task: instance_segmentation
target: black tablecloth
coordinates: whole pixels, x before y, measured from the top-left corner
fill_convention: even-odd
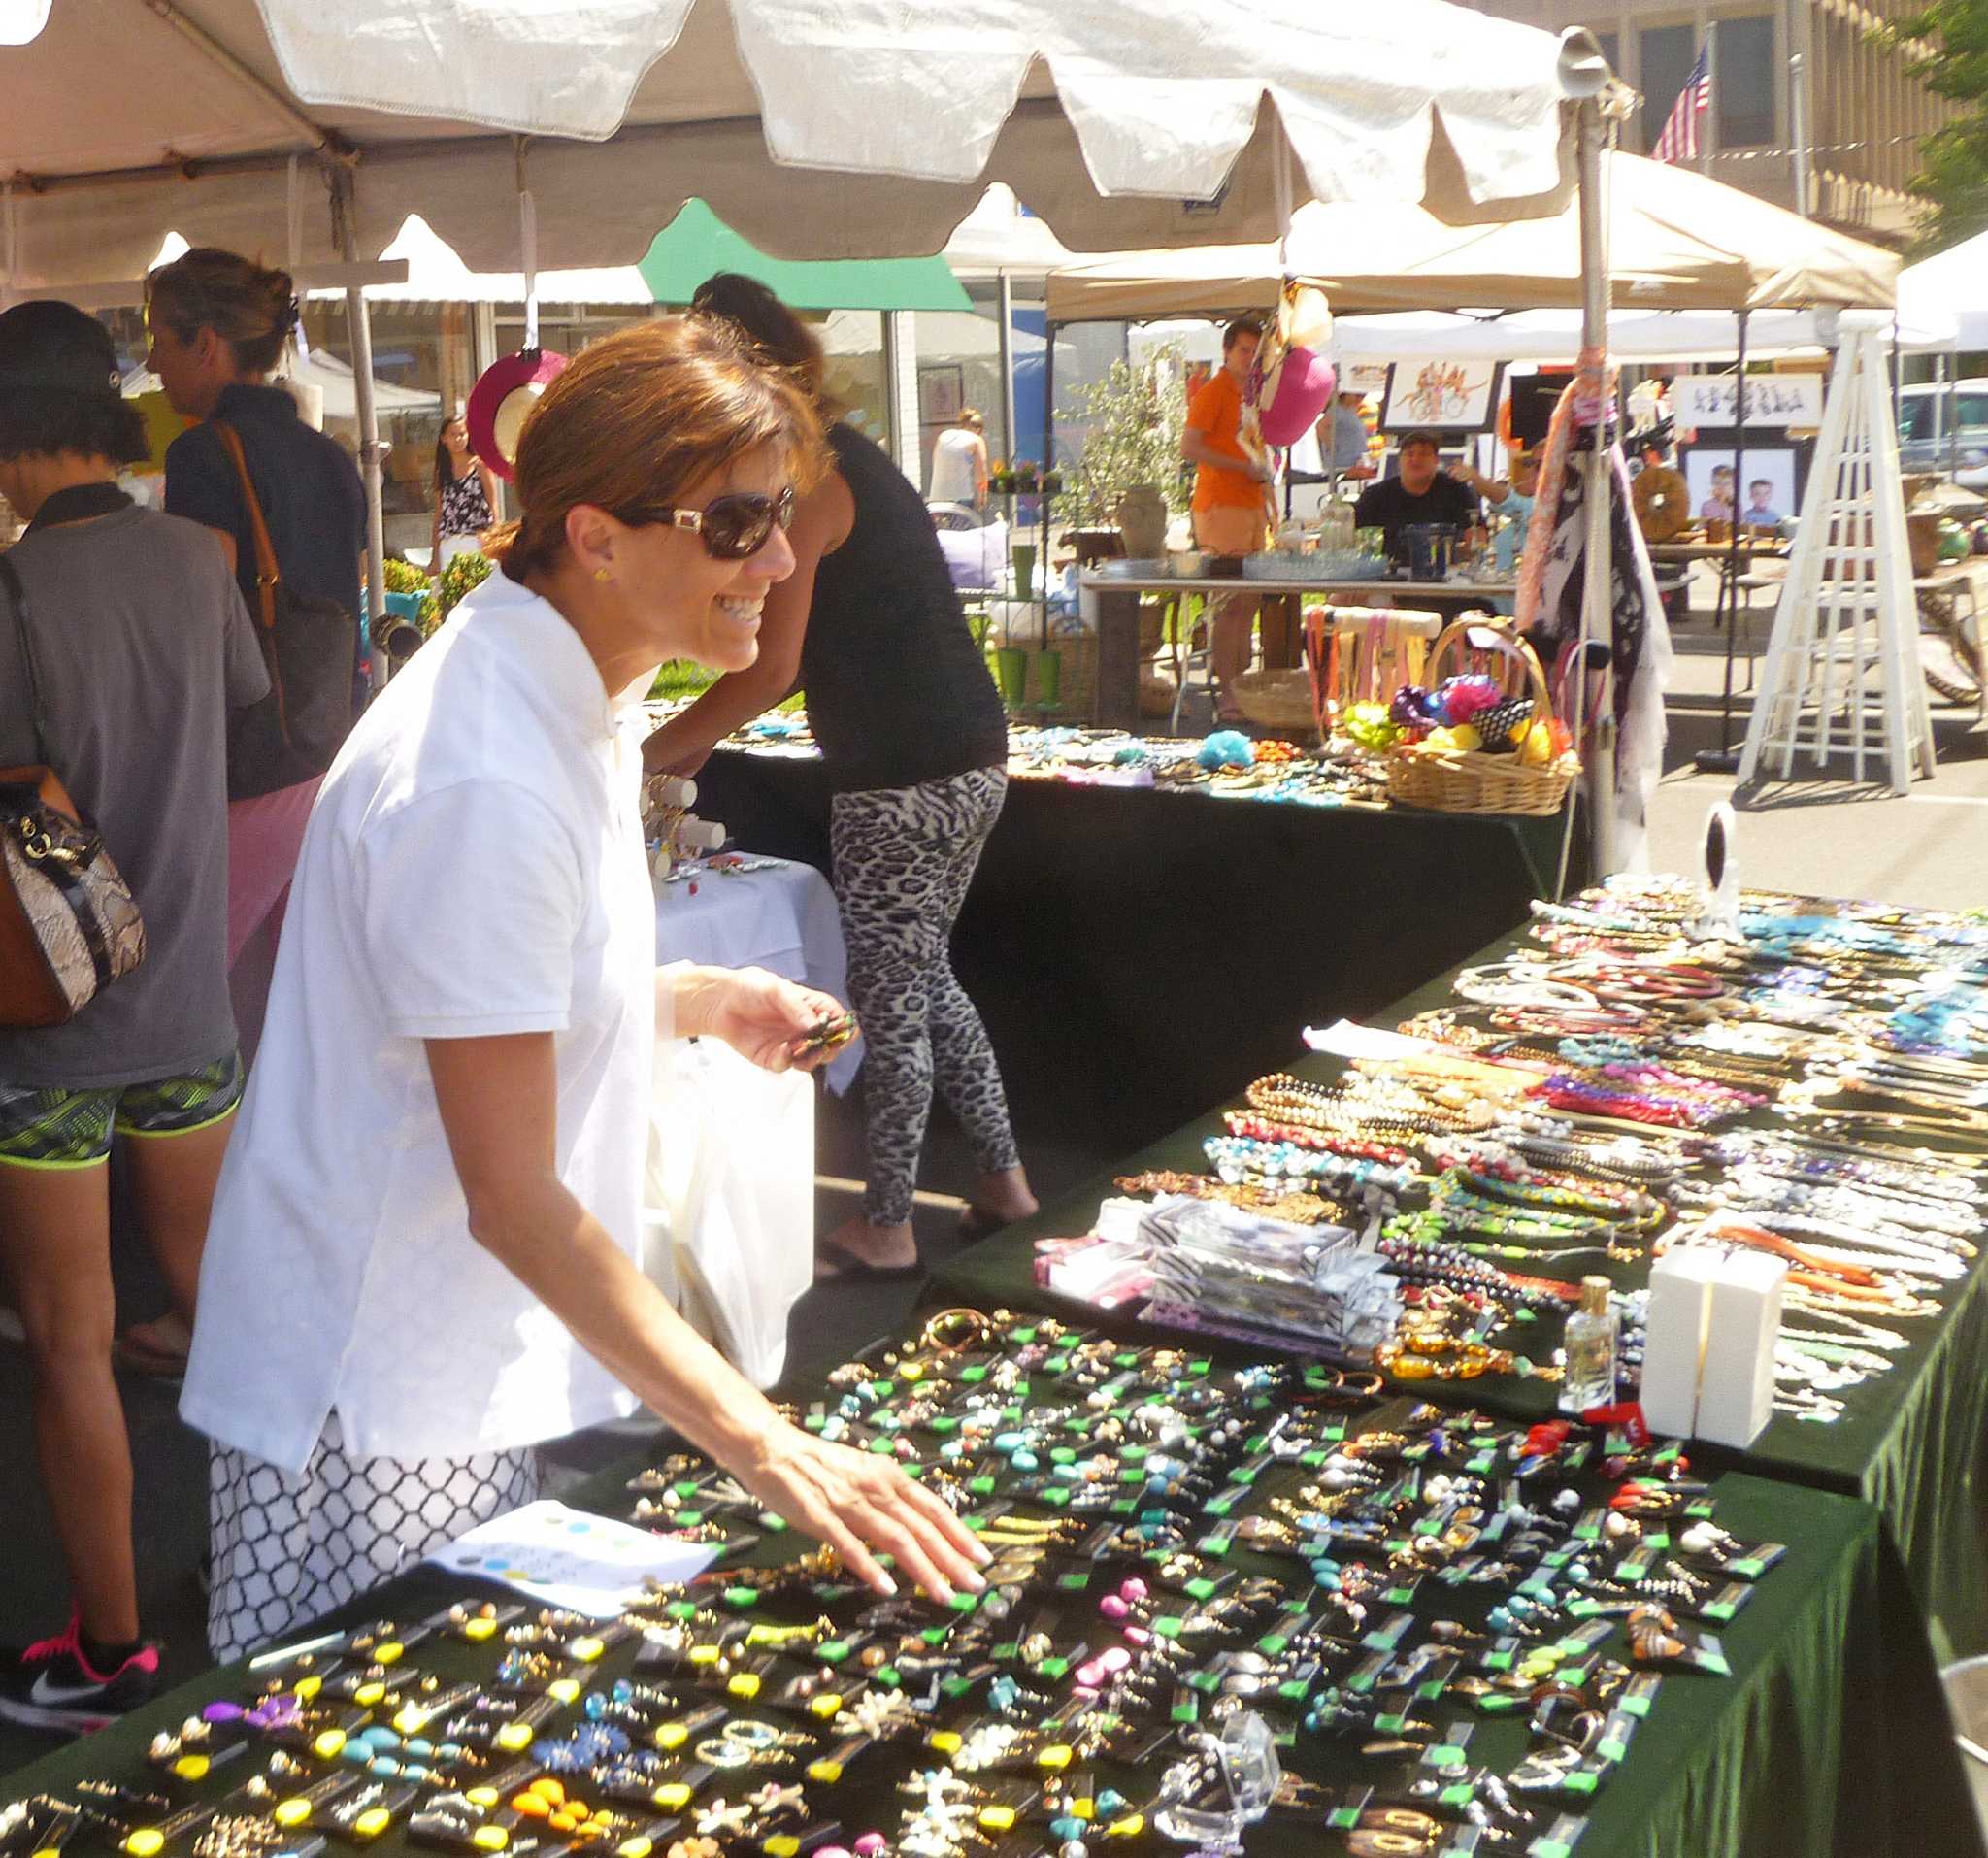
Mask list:
[[[1146,1142],[1285,1058],[1296,1026],[1372,1011],[1524,919],[1531,900],[1551,890],[1560,822],[1296,804],[1016,780],[969,894],[953,943],[954,967],[986,1019],[1022,1135],[1081,1128],[1103,1152]],[[828,781],[819,761],[720,749],[699,774],[698,813],[725,824],[742,849],[803,860],[828,871]]]
[[[1742,1451],[1694,1443],[1693,1456],[1702,1461],[1865,1497],[1878,1508],[1926,1616],[1938,1654],[1988,1652],[1988,1263],[1986,1245],[1965,1280],[1948,1292],[1940,1317],[1897,1325],[1911,1341],[1892,1369],[1841,1393],[1845,1410],[1835,1424],[1819,1424],[1777,1413],[1751,1446]],[[1207,1172],[1202,1140],[1222,1130],[1218,1113],[1209,1113],[1160,1141],[1023,1222],[954,1258],[937,1274],[936,1293],[953,1300],[1036,1305],[1097,1319],[1095,1311],[1038,1289],[1033,1280],[1033,1242],[1038,1238],[1086,1232],[1114,1177],[1155,1169]],[[1553,1410],[1555,1389],[1543,1381],[1486,1377],[1464,1385],[1416,1382],[1434,1398],[1466,1402],[1514,1417],[1540,1417]],[[1388,1028],[1450,999],[1454,969],[1373,1016],[1373,1023]],[[1280,1067],[1321,1081],[1339,1074],[1338,1061],[1314,1056],[1291,1060],[1287,1041]],[[1593,1266],[1628,1284],[1646,1280],[1647,1264]],[[1513,945],[1506,938],[1473,956],[1468,966],[1496,959]]]
[[[1737,1476],[1719,1480],[1714,1494],[1721,1521],[1747,1540],[1782,1540],[1790,1551],[1720,1639],[1733,1670],[1729,1680],[1679,1673],[1669,1677],[1621,1769],[1592,1806],[1577,1858],[1976,1858],[1980,1850],[1952,1743],[1939,1723],[1940,1698],[1919,1636],[1888,1616],[1881,1530],[1869,1505],[1816,1491]],[[88,1776],[156,1786],[143,1760],[148,1742],[220,1696],[243,1700],[253,1687],[240,1663],[212,1670],[110,1729],[78,1741],[7,1777],[0,1801],[69,1790]],[[464,1596],[468,1583],[420,1567],[333,1617],[331,1626],[394,1619],[406,1627]],[[845,1838],[868,1826],[895,1830],[894,1779],[935,1758],[913,1742],[879,1753],[874,1768],[857,1768],[859,1817],[845,1819]],[[1279,1820],[1251,1829],[1249,1858],[1299,1858],[1342,1848],[1337,1839]],[[494,1655],[438,1638],[411,1652],[410,1660],[447,1679],[489,1674]],[[569,1494],[568,1502],[623,1516],[634,1459]],[[1344,1781],[1364,1771],[1348,1759],[1312,1755],[1296,1764],[1317,1777]],[[631,1653],[624,1645],[583,1674],[598,1688],[625,1673]],[[1515,1723],[1484,1723],[1485,1751],[1515,1752]],[[395,1858],[414,1850],[398,1826],[373,1847]],[[219,1799],[236,1781],[217,1775],[191,1791],[194,1798]],[[106,1858],[111,1846],[85,1837],[70,1852]],[[1175,1849],[1145,1839],[1136,1854]]]

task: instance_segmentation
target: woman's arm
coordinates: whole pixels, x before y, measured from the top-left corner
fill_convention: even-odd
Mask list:
[[[770,587],[762,612],[757,656],[750,668],[722,677],[688,707],[649,736],[643,750],[646,770],[695,774],[720,740],[784,699],[797,682],[816,574],[822,557],[843,546],[854,522],[853,501],[845,479],[833,472],[800,503],[788,537],[796,561],[792,575]]]
[[[479,458],[477,465],[483,486],[486,502],[492,515],[493,523],[501,523],[504,519],[504,501],[500,481],[490,467]]]
[[[1275,474],[1268,465],[1232,456],[1216,449],[1202,433],[1191,427],[1183,429],[1181,455],[1186,462],[1227,471],[1259,482],[1267,483],[1273,481]]]
[[[555,1161],[556,1076],[553,1035],[536,1033],[424,1042],[440,1114],[465,1193],[471,1233],[563,1321],[581,1346],[687,1439],[731,1470],[761,1502],[834,1547],[853,1575],[885,1593],[896,1586],[869,1550],[885,1550],[922,1588],[944,1601],[957,1585],[978,1592],[985,1552],[941,1501],[884,1459],[820,1442],[789,1424],[690,1327],[559,1179]]]
[[[971,456],[977,492],[982,499],[987,494],[989,481],[989,458],[984,439],[977,435],[974,440]]]

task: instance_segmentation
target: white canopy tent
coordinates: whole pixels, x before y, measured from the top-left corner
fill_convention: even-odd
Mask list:
[[[9,174],[0,270],[18,285],[131,278],[169,222],[195,241],[320,260],[371,255],[416,211],[478,271],[520,262],[516,193],[521,178],[537,198],[539,264],[628,264],[693,193],[763,249],[786,257],[863,257],[936,252],[994,180],[1007,182],[1073,249],[1206,242],[1275,233],[1282,199],[1423,199],[1451,216],[1533,211],[1563,199],[1573,172],[1554,38],[1439,0],[1401,0],[1385,14],[1288,0],[920,0],[829,9],[806,0],[603,0],[582,9],[518,0],[206,0],[198,20],[163,0],[0,0],[0,174]],[[343,187],[355,174],[359,224],[335,232],[321,213],[292,215],[282,174],[289,154],[316,154]],[[90,109],[76,108],[78,73],[90,73]]]
[[[1314,203],[1296,212],[1285,250],[1273,244],[1136,252],[1065,268],[1049,277],[1048,313],[1054,322],[1230,315],[1262,308],[1287,271],[1315,281],[1326,289],[1337,313],[1579,307],[1584,274],[1578,210],[1496,225],[1449,226],[1424,211],[1348,202]],[[1612,307],[1624,311],[1686,310],[1751,311],[1776,307],[1891,307],[1898,297],[1898,256],[1685,169],[1618,152],[1601,157]]]
[[[1899,306],[1902,316],[1928,320],[1950,319],[1956,324],[1952,341],[1938,346],[1965,351],[1988,350],[1988,231],[1921,262],[1905,267],[1899,276]]]

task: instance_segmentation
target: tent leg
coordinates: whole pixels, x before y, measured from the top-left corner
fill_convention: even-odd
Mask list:
[[[1015,431],[1015,404],[1011,343],[1013,305],[1011,274],[1004,267],[998,274],[999,348],[998,353],[1001,376],[1003,427],[1000,455],[1011,460],[1016,455]]]
[[[1694,768],[1701,773],[1738,773],[1740,752],[1733,745],[1731,732],[1738,622],[1741,605],[1738,582],[1740,565],[1740,493],[1742,488],[1747,418],[1745,379],[1749,312],[1743,308],[1738,315],[1736,372],[1738,382],[1735,418],[1734,516],[1730,534],[1728,559],[1715,603],[1715,619],[1722,611],[1726,629],[1719,749],[1699,752],[1694,758]]]
[[[373,391],[374,368],[369,311],[361,286],[348,286],[347,301],[352,355],[355,406],[360,434],[360,462],[367,511],[367,613],[362,623],[362,644],[366,653],[373,694],[377,696],[387,680],[385,653],[372,647],[375,626],[384,614],[382,473],[382,450]],[[340,226],[343,254],[348,263],[358,262],[350,176],[347,175],[342,182]]]
[[[1600,706],[1582,751],[1589,761],[1590,880],[1598,881],[1614,871],[1614,769],[1612,569],[1610,530],[1607,361],[1608,277],[1601,154],[1606,134],[1600,104],[1591,97],[1581,103],[1578,131],[1579,223],[1582,271],[1582,351],[1598,368],[1595,426],[1585,471],[1581,645],[1574,683],[1581,702],[1589,682],[1589,644],[1598,643],[1606,647]]]

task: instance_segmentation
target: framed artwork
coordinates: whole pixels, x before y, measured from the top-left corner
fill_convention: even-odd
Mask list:
[[[1802,449],[1794,446],[1756,446],[1747,445],[1735,499],[1743,521],[1751,510],[1762,524],[1774,524],[1798,514],[1803,474]],[[1730,445],[1695,445],[1681,449],[1681,466],[1687,481],[1692,517],[1703,520],[1714,493],[1714,473],[1722,471],[1721,487],[1726,486],[1733,470],[1735,451]]]
[[[1431,357],[1392,364],[1380,420],[1383,431],[1398,432],[1423,427],[1448,432],[1484,431],[1492,427],[1503,363]]]
[[[956,363],[939,363],[919,366],[918,386],[920,424],[946,426],[957,418],[965,404],[964,366]]]

